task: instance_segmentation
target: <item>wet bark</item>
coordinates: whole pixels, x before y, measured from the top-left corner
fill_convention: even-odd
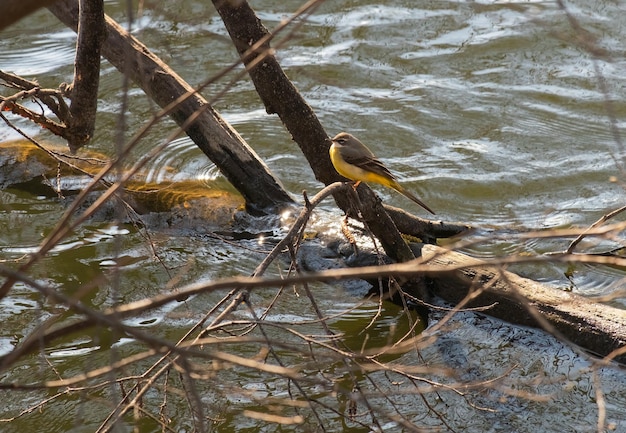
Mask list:
[[[185,132],[204,153],[214,162],[229,181],[243,196],[249,211],[259,213],[271,211],[293,201],[267,167],[239,135],[207,102],[203,97],[194,92],[192,87],[173,71],[146,47],[109,17],[105,16],[107,38],[102,47],[102,54],[120,71],[127,74],[138,85],[161,107],[165,107],[184,95],[189,95],[174,107],[170,114],[178,125],[184,125],[190,119],[195,119],[186,127]],[[60,0],[48,9],[70,28],[76,30],[78,21],[78,2],[74,0]]]
[[[450,238],[471,230],[471,226],[466,224],[422,219],[402,209],[388,205],[384,205],[385,211],[390,215],[399,231],[404,234],[422,239],[423,243],[429,243],[434,244],[438,238]]]

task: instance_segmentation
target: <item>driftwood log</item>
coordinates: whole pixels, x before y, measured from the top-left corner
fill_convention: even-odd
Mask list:
[[[248,210],[260,212],[280,207],[293,202],[289,195],[253,150],[245,142],[233,127],[225,121],[213,107],[187,83],[145,46],[109,17],[105,16],[107,37],[102,47],[102,53],[117,69],[126,74],[138,85],[161,107],[168,107],[173,101],[179,101],[171,110],[170,115],[180,126],[186,125],[185,132],[204,153],[213,161],[228,180],[244,197]],[[66,25],[76,31],[78,23],[78,0],[60,0],[48,7],[50,11]],[[196,116],[192,123],[187,123]]]
[[[469,308],[490,306],[485,313],[515,324],[542,328],[557,337],[568,341],[595,355],[604,357],[609,355],[621,363],[626,363],[626,311],[606,305],[594,302],[584,297],[525,278],[498,267],[460,253],[446,250],[432,245],[422,245],[422,258],[425,262],[438,268],[445,267],[453,270],[445,273],[438,272],[425,274],[434,282],[436,295],[455,305],[464,300],[470,292],[475,291],[477,295],[464,306]]]

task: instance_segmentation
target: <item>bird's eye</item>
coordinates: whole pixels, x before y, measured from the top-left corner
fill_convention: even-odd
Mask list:
[[[342,138],[335,140],[340,144],[345,144],[346,140],[347,139]]]

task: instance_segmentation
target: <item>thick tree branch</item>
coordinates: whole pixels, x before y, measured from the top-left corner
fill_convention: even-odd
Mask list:
[[[165,107],[178,98],[188,96],[169,114],[181,126],[189,119],[196,118],[184,131],[194,142],[218,167],[235,188],[243,195],[249,210],[258,212],[262,212],[291,203],[292,199],[256,154],[230,125],[187,83],[142,44],[109,17],[105,16],[107,38],[102,48],[102,53],[121,73],[128,73],[131,79],[136,83],[161,107]],[[77,30],[78,4],[76,0],[60,0],[48,9],[70,28]]]
[[[346,181],[334,169],[329,157],[330,142],[327,134],[315,114],[286,75],[274,56],[265,56],[261,62],[251,66],[261,53],[265,54],[270,48],[270,35],[246,1],[233,2],[220,0],[212,0],[222,19],[237,50],[247,66],[251,78],[268,112],[277,113],[309,162],[317,179],[327,185],[337,181]],[[415,258],[402,238],[394,223],[385,210],[380,200],[367,185],[361,184],[358,189],[359,200],[362,204],[360,211],[364,221],[380,241],[387,255],[398,261],[406,261]],[[335,194],[335,199],[340,207],[349,215],[357,216],[356,208],[348,195],[342,192]],[[300,9],[308,13],[315,2],[309,2]],[[251,46],[260,48],[251,52]]]
[[[450,251],[431,245],[423,245],[422,250],[422,261],[436,269],[449,269],[447,273],[425,271],[427,275],[434,281],[437,295],[449,302],[456,304],[464,299],[470,291],[476,295],[464,306],[468,308],[491,306],[485,313],[512,323],[529,326],[539,327],[558,337],[569,341],[596,355],[603,356],[610,355],[613,359],[626,364],[626,311],[598,303],[584,297],[533,281],[504,270],[502,265],[519,262],[582,261],[595,263],[612,262],[624,264],[624,259],[564,254],[558,256],[522,257],[509,257],[485,262],[454,251]]]
[[[71,98],[68,143],[70,149],[73,153],[88,142],[94,134],[97,106],[100,68],[101,48],[102,44],[105,39],[104,12],[103,0],[80,0],[78,31],[75,60],[74,79],[69,93]]]

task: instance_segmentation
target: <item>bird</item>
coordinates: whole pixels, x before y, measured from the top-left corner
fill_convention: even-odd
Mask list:
[[[397,179],[381,161],[360,141],[349,133],[341,132],[331,139],[332,143],[329,150],[330,158],[333,165],[337,172],[344,177],[356,182],[356,186],[361,182],[368,182],[380,184],[395,190],[419,205],[432,214],[436,214],[428,206],[398,183]]]

